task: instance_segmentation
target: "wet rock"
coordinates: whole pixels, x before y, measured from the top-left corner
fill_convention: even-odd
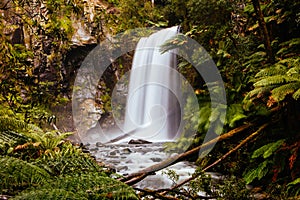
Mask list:
[[[119,158],[119,156],[115,155],[108,155],[109,158]]]
[[[127,154],[129,154],[133,151],[128,148],[126,148],[122,150],[122,153]]]
[[[98,151],[100,149],[96,147],[97,148],[92,148],[88,151]]]
[[[149,158],[154,162],[161,162],[163,160],[160,158]]]
[[[150,144],[153,143],[145,140],[139,139],[135,140],[133,139],[129,141],[128,144]]]
[[[104,145],[100,142],[97,142],[96,145],[98,147],[102,147]]]
[[[113,155],[113,156],[117,154],[116,151],[112,151],[114,152],[110,152],[109,155]]]
[[[90,153],[90,150],[86,149],[82,149],[82,152],[85,153]]]
[[[84,144],[83,143],[83,147],[89,147],[91,145],[88,143]]]
[[[121,166],[123,167],[119,167],[118,170],[119,171],[124,171],[128,170],[128,167],[126,166]]]

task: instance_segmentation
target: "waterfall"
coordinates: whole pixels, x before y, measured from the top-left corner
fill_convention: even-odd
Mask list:
[[[141,38],[136,47],[130,76],[124,126],[123,128],[125,133],[131,132],[135,130],[131,137],[138,139],[143,139],[151,141],[168,141],[176,139],[180,133],[180,123],[181,119],[180,102],[180,81],[178,73],[176,70],[177,63],[175,50],[171,50],[163,53],[161,51],[161,45],[176,35],[179,28],[177,26],[161,30],[147,37]]]

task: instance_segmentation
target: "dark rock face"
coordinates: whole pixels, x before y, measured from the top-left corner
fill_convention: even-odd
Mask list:
[[[139,139],[135,140],[133,139],[129,141],[128,144],[150,144],[153,143],[145,140]]]

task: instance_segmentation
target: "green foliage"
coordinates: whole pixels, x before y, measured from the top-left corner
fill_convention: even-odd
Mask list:
[[[248,189],[246,188],[246,184],[243,180],[233,176],[229,177],[227,177],[222,181],[224,182],[215,186],[215,189],[218,194],[218,200],[224,200],[222,199],[228,200],[235,199],[244,200],[248,200],[255,199],[253,196],[252,192]]]
[[[267,144],[258,149],[254,151],[251,158],[253,159],[258,157],[261,156],[265,159],[272,155],[276,150],[278,150],[279,147],[283,144],[284,140],[278,140],[278,141]]]
[[[242,199],[244,200],[253,199],[251,192],[251,191],[246,188],[245,183],[244,181],[233,176],[225,176],[219,180],[214,180],[209,173],[205,173],[200,171],[197,169],[195,174],[192,175],[197,176],[197,177],[189,183],[189,188],[187,191],[192,197],[201,199],[202,198],[198,196],[199,192],[203,193],[204,192],[208,195],[215,198],[216,199],[224,199],[228,200],[233,199]]]
[[[124,200],[129,199],[131,200],[138,199],[132,188],[123,183],[108,177],[104,177],[100,174],[94,173],[85,173],[87,174],[75,175],[71,175],[61,176],[54,180],[47,183],[40,187],[32,188],[21,193],[14,198],[17,199],[31,199],[29,194],[33,194],[33,198],[37,199],[42,196],[46,199],[60,199],[61,195],[68,196],[70,195],[76,198],[80,196],[84,199],[109,199]],[[58,194],[50,192],[50,195],[48,196],[39,192],[42,191],[58,191]],[[64,199],[68,199],[67,197]]]
[[[21,160],[17,158],[6,156],[1,156],[0,159],[0,177],[1,183],[0,190],[5,192],[12,191],[16,189],[25,188],[29,186],[37,184],[41,184],[47,182],[50,177],[50,175],[43,169],[31,163]]]
[[[132,29],[136,28],[156,26],[163,26],[166,24],[160,12],[159,14],[158,8],[152,6],[151,1],[144,1],[124,0],[119,0],[117,6],[115,13],[108,14],[106,17],[106,23],[111,29],[112,33],[118,33]]]
[[[259,98],[269,96],[268,106],[272,106],[276,102],[281,102],[285,100],[289,96],[295,100],[299,100],[300,86],[300,77],[299,73],[300,69],[300,58],[287,58],[280,61],[274,65],[268,68],[262,70],[256,74],[256,79],[254,84],[255,88],[249,92],[246,98],[254,98],[252,99]]]
[[[228,109],[227,111],[226,122],[230,128],[235,127],[236,123],[241,120],[244,119],[248,118],[247,117],[244,112],[244,110],[241,104],[231,104]]]
[[[244,178],[246,182],[246,184],[250,184],[252,182],[257,178],[259,180],[263,178],[268,173],[270,169],[270,165],[271,163],[269,161],[265,161],[260,164],[254,169],[244,174]]]
[[[41,167],[48,171],[52,176],[71,174],[69,175],[80,174],[90,172],[98,172],[103,171],[101,167],[87,154],[84,153],[79,149],[75,147],[68,142],[66,142],[59,145],[59,148],[54,149],[53,151],[47,151],[34,161],[36,165]],[[104,171],[103,174],[104,176]]]
[[[83,197],[82,194],[78,194],[62,189],[53,189],[49,190],[47,187],[47,189],[31,190],[27,192],[23,192],[19,195],[12,198],[10,199],[19,200],[27,200],[25,199],[32,200],[39,200],[43,199],[48,200],[61,200],[59,199],[66,200],[72,200],[70,199],[79,200],[87,200],[88,198]]]
[[[179,142],[170,146],[172,150],[187,149],[201,143],[210,125],[218,135],[253,119],[259,121],[261,116],[265,118],[270,116],[269,108],[279,104],[286,107],[272,114],[272,120],[279,121],[262,134],[264,139],[250,143],[230,158],[228,166],[236,165],[247,166],[244,176],[247,183],[268,185],[272,181],[283,185],[288,183],[288,192],[292,195],[299,195],[299,170],[298,156],[299,152],[299,116],[296,111],[299,107],[300,88],[299,47],[299,1],[293,0],[259,1],[269,33],[273,53],[275,57],[275,63],[269,63],[264,45],[266,39],[261,33],[261,28],[251,1],[183,0],[170,0],[154,1],[154,6],[148,1],[108,0],[107,10],[100,8],[100,12],[95,15],[95,21],[83,24],[99,32],[117,33],[129,29],[140,27],[160,27],[180,25],[183,33],[199,42],[213,58],[224,80],[228,102],[228,106],[223,105],[217,106],[210,100],[206,85],[203,80],[190,64],[181,59],[179,65],[180,71],[196,90],[197,103],[188,98],[184,119],[187,125]],[[50,121],[54,119],[48,109],[51,105],[64,101],[63,84],[70,81],[65,79],[63,60],[70,46],[70,42],[74,32],[72,19],[89,18],[82,0],[44,0],[42,6],[27,0],[15,0],[4,14],[1,9],[0,22],[0,101],[5,109],[0,108],[0,149],[1,159],[12,167],[24,165],[28,172],[33,169],[43,170],[50,176],[48,185],[35,177],[32,182],[19,174],[10,178],[4,171],[1,176],[15,184],[14,192],[6,185],[1,193],[15,195],[17,191],[27,189],[15,198],[58,199],[82,199],[129,198],[137,199],[131,189],[114,180],[108,178],[95,161],[65,140],[66,134],[58,136],[56,132],[44,131],[29,123],[42,125],[42,121]],[[248,199],[242,187],[244,183],[234,179],[229,185],[220,187],[222,198]],[[225,154],[237,139],[223,142],[212,151],[212,155]],[[200,187],[208,191],[211,185],[207,178],[203,177],[194,182],[194,194],[196,198]],[[184,47],[185,41],[179,37],[163,50],[179,46]],[[25,31],[27,41],[15,41],[14,34],[21,30]],[[186,47],[195,51],[191,57],[195,63],[204,63],[197,57],[203,50]],[[104,109],[110,112],[108,104],[110,97],[103,95]],[[50,71],[55,79],[43,78],[44,71]],[[87,183],[83,188],[79,188],[78,182]],[[210,162],[215,156],[207,157],[206,162]],[[18,173],[23,171],[20,167],[16,167]],[[198,112],[196,106],[199,102],[200,108]],[[122,193],[123,185],[126,191]],[[126,62],[119,65],[125,66]]]
[[[170,179],[173,183],[174,186],[178,181],[179,180],[179,176],[174,170],[168,169],[166,171],[164,170],[162,171],[162,175],[165,175],[163,174],[167,175],[168,179]]]
[[[64,140],[71,133],[66,133],[59,135],[54,131],[45,133],[34,125],[28,124],[18,119],[18,115],[14,115],[10,112],[1,112],[0,121],[0,183],[0,194],[15,196],[11,199],[109,199],[138,199],[133,189],[125,184],[109,177],[110,172],[106,172],[97,162],[79,148],[74,146],[69,142]]]
[[[300,186],[299,188],[300,184],[300,178],[298,178],[296,179],[288,184],[287,183],[287,188],[288,192],[296,196],[298,196],[300,193],[300,188],[299,190]]]

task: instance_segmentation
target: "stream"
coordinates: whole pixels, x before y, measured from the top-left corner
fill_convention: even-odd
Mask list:
[[[159,163],[164,160],[171,156],[173,156],[176,154],[167,154],[163,149],[163,143],[156,142],[158,143],[142,144],[129,144],[125,143],[117,144],[102,144],[98,143],[94,144],[89,144],[87,147],[92,155],[95,156],[96,160],[100,162],[103,162],[110,167],[116,170],[117,173],[121,175],[126,175],[134,173],[153,165]],[[149,189],[161,189],[168,188],[172,187],[175,183],[169,179],[165,173],[170,169],[175,171],[178,176],[179,174],[179,179],[176,183],[178,183],[190,177],[194,172],[197,166],[193,163],[185,161],[183,161],[175,164],[157,172],[153,175],[146,176],[146,178],[133,186],[142,189],[148,188]],[[220,179],[220,174],[216,173],[209,173],[213,179]],[[201,195],[205,195],[204,191]]]

